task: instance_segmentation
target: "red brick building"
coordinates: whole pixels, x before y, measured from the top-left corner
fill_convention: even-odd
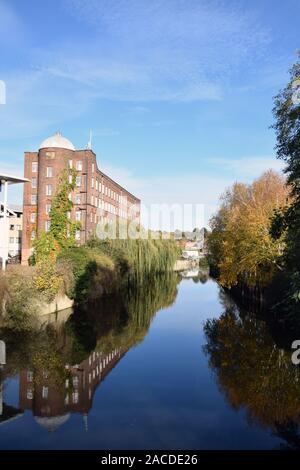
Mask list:
[[[67,168],[75,168],[77,172],[76,188],[69,196],[73,203],[73,208],[70,214],[71,219],[80,221],[82,227],[76,234],[77,244],[85,244],[91,235],[96,232],[97,223],[107,223],[118,218],[126,220],[136,220],[139,224],[140,214],[140,200],[133,195],[98,169],[95,153],[90,149],[76,150],[73,144],[59,133],[43,141],[37,152],[25,152],[24,175],[30,181],[24,184],[24,200],[22,248],[22,263],[26,264],[31,253],[32,241],[43,231],[49,230],[50,226],[49,214],[51,207],[51,201],[56,192],[60,174]]]

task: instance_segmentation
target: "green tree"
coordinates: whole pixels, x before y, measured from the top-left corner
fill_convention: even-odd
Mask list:
[[[34,247],[35,259],[37,263],[46,261],[50,259],[55,260],[58,254],[61,250],[75,246],[75,236],[76,232],[80,227],[80,222],[74,221],[68,216],[73,206],[73,202],[69,196],[75,188],[76,184],[76,169],[71,169],[69,170],[65,169],[60,176],[57,191],[52,201],[50,213],[50,228],[48,232],[42,232],[34,243]]]
[[[274,128],[276,133],[277,141],[276,149],[278,158],[283,160],[286,164],[285,169],[287,180],[291,188],[293,201],[289,208],[278,210],[274,218],[271,232],[276,239],[284,233],[285,234],[286,246],[282,260],[283,265],[286,270],[290,280],[290,287],[283,305],[290,312],[299,312],[300,302],[300,190],[300,103],[297,96],[300,86],[300,59],[291,67],[289,84],[275,97],[273,112],[275,119]]]
[[[76,230],[80,229],[80,222],[70,220],[69,214],[72,209],[73,205],[72,201],[69,196],[75,188],[76,184],[76,169],[64,169],[59,180],[57,191],[52,201],[50,215],[50,230],[47,232],[42,232],[34,243],[34,256],[37,268],[37,273],[34,280],[36,288],[45,294],[50,302],[63,287],[63,276],[57,266],[57,256],[62,251],[72,247],[76,245],[75,238]]]
[[[57,192],[52,201],[50,213],[50,219],[51,223],[49,233],[50,237],[52,237],[58,245],[59,249],[63,249],[75,246],[75,235],[77,230],[80,229],[80,222],[71,220],[69,214],[73,207],[73,203],[69,196],[76,187],[76,177],[77,173],[75,169],[68,170],[64,170],[61,175]]]

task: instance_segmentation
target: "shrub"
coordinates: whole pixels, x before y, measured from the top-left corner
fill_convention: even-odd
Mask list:
[[[109,293],[117,286],[117,274],[113,260],[99,250],[87,247],[75,247],[62,252],[58,260],[58,264],[65,263],[70,266],[74,277],[74,281],[67,292],[67,295],[77,301],[85,300],[88,298],[94,298],[104,293]]]

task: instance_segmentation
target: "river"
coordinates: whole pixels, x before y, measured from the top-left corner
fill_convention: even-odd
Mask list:
[[[299,446],[298,427],[300,408],[300,384],[297,367],[291,363],[290,352],[278,346],[264,320],[249,312],[242,312],[214,281],[203,274],[187,273],[183,279],[174,274],[144,286],[120,299],[109,298],[77,310],[65,321],[59,321],[59,315],[52,324],[24,335],[2,330],[0,339],[6,342],[6,362],[1,371],[0,416],[0,449],[273,449]]]

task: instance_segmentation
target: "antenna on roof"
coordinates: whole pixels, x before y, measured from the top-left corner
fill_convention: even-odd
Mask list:
[[[89,140],[87,145],[87,149],[92,150],[92,130],[90,130]]]

